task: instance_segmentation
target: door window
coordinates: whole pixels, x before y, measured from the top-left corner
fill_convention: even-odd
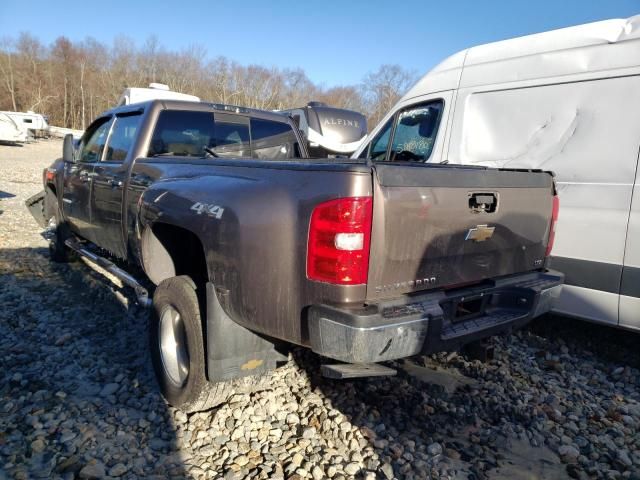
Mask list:
[[[91,163],[99,161],[101,158],[112,121],[108,118],[100,120],[103,121],[93,128],[87,139],[83,141],[80,151],[79,160],[80,162]]]
[[[281,159],[294,158],[299,156],[299,148],[297,145],[297,138],[291,126],[287,123],[269,120],[252,118],[250,123],[251,125],[251,137],[253,158],[264,159]]]
[[[105,156],[103,161],[122,162],[125,160],[132,146],[142,117],[140,114],[116,117],[108,143]]]
[[[440,120],[443,105],[443,101],[436,101],[399,112],[390,155],[390,161],[407,161],[426,162],[429,158],[433,149]]]

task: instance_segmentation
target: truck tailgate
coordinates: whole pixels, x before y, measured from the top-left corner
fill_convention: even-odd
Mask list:
[[[548,241],[553,204],[554,186],[551,174],[543,172],[420,164],[379,164],[374,166],[374,202],[367,297],[368,301],[395,297],[399,295],[434,288],[461,286],[492,278],[541,268],[544,264],[546,246]]]

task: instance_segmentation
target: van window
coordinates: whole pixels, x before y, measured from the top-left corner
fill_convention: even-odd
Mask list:
[[[299,148],[294,131],[288,123],[262,119],[252,118],[250,122],[251,126],[251,137],[253,158],[264,159],[272,159],[277,160],[282,159],[295,158],[299,157]]]
[[[88,135],[87,138],[83,138],[80,149],[79,160],[80,162],[89,163],[97,162],[101,159],[103,151],[112,122],[110,118],[104,118],[99,120],[87,130]]]
[[[250,147],[249,128],[248,124],[231,123],[215,121],[215,146],[212,150],[220,157],[251,157]]]
[[[203,157],[207,155],[205,148],[215,148],[214,117],[212,112],[171,110],[165,110],[160,113],[156,127],[154,131],[149,150],[149,156],[168,155]]]
[[[142,116],[139,114],[116,117],[115,123],[113,127],[109,138],[105,156],[103,161],[122,162],[125,160],[133,144]]]
[[[426,162],[432,154],[443,106],[443,101],[436,101],[402,111],[398,114],[397,125],[394,133],[392,146],[389,161],[407,161]]]
[[[369,154],[367,158],[369,158],[375,161],[385,161],[389,142],[390,134],[393,122],[393,116],[387,122],[374,139],[371,143],[369,147]]]

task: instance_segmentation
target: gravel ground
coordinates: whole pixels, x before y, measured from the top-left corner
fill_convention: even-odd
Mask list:
[[[133,304],[131,292],[111,284],[102,274],[81,262],[67,265],[50,264],[45,242],[22,202],[40,189],[42,169],[61,151],[61,142],[51,140],[20,147],[0,146],[0,478],[263,478],[367,478],[531,479],[536,478],[640,478],[640,336],[552,316],[513,336],[495,339],[495,359],[485,364],[454,353],[419,358],[397,364],[398,377],[339,382],[318,377],[319,357],[303,350],[295,350],[288,365],[271,374],[270,389],[250,395],[237,395],[218,409],[189,416],[164,404],[151,375],[146,342],[146,313]]]

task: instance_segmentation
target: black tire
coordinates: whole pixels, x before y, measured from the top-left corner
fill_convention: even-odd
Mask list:
[[[156,289],[153,298],[153,308],[149,328],[149,339],[151,356],[156,378],[163,396],[171,405],[188,413],[210,409],[224,402],[234,393],[252,391],[260,378],[248,377],[231,381],[212,383],[206,377],[206,354],[205,350],[202,317],[195,285],[189,276],[177,276],[162,281]],[[186,346],[186,356],[178,355],[188,367],[186,378],[182,379],[178,378],[183,374],[185,369],[166,367],[161,345],[161,329],[166,321],[175,326],[175,318],[170,319],[174,311],[178,313],[182,327],[173,328],[175,338]],[[183,333],[175,334],[180,329]],[[173,363],[167,360],[167,364]]]
[[[55,222],[56,226],[54,236],[49,242],[49,252],[51,260],[58,263],[65,263],[78,260],[78,256],[75,252],[71,250],[65,245],[65,241],[72,236],[69,226],[64,222],[60,222],[56,217]]]

